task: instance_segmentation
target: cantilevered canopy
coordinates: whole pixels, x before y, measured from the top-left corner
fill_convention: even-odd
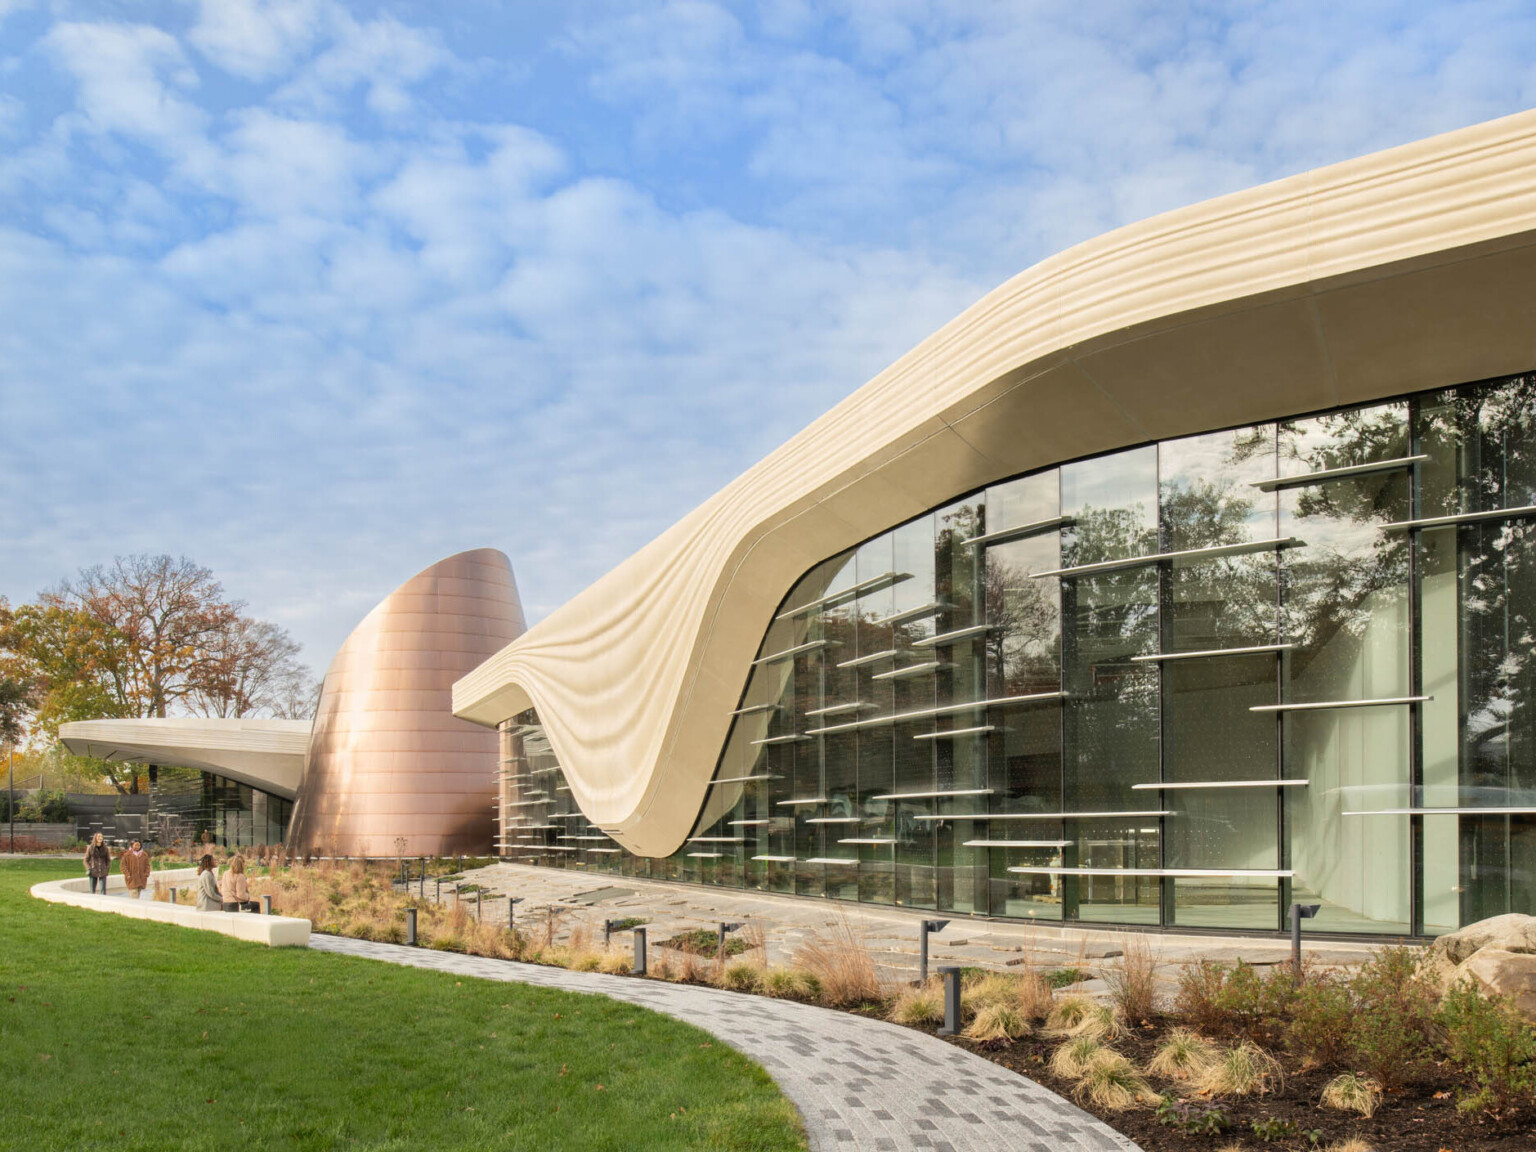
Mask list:
[[[286,799],[294,799],[302,779],[312,723],[308,720],[179,718],[107,719],[60,724],[60,739],[72,754],[112,761],[129,761],[190,768],[211,772]]]

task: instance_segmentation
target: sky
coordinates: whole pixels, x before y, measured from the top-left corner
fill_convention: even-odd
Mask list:
[[[834,3],[339,3],[334,0],[0,0],[0,594],[17,604],[85,567],[133,552],[184,554],[211,568],[254,614],[288,628],[317,673],[367,609],[419,569],[463,548],[497,547],[511,556],[530,621],[546,615],[993,287],[1055,251],[1159,211],[1536,105],[1536,8],[1525,2],[1009,3],[852,0]]]

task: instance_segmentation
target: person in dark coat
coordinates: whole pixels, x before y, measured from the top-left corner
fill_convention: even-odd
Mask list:
[[[96,833],[85,852],[84,862],[91,884],[91,893],[95,895],[99,882],[101,895],[107,894],[107,878],[110,872],[111,862],[110,852],[101,833]]]

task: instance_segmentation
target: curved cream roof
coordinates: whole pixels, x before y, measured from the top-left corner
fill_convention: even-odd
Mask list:
[[[193,718],[104,719],[60,724],[59,737],[70,753],[106,760],[131,761],[206,770],[290,800],[295,797],[302,780],[312,721],[306,720]]]
[[[1234,194],[1124,228],[1049,258],[992,292],[632,557],[456,683],[455,714],[489,726],[534,705],[581,809],[628,848],[646,855],[670,854],[685,839],[699,810],[754,654],[777,605],[794,580],[816,562],[963,492],[1019,472],[1132,444],[1533,368],[1536,352],[1536,113],[1523,113]]]

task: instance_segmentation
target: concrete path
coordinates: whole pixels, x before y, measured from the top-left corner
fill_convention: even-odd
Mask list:
[[[554,968],[317,934],[311,937],[310,948],[463,975],[603,995],[651,1009],[705,1029],[762,1065],[801,1111],[811,1148],[817,1151],[926,1149],[938,1152],[1139,1152],[1139,1146],[1044,1087],[960,1048],[911,1029],[804,1004],[696,986]]]

